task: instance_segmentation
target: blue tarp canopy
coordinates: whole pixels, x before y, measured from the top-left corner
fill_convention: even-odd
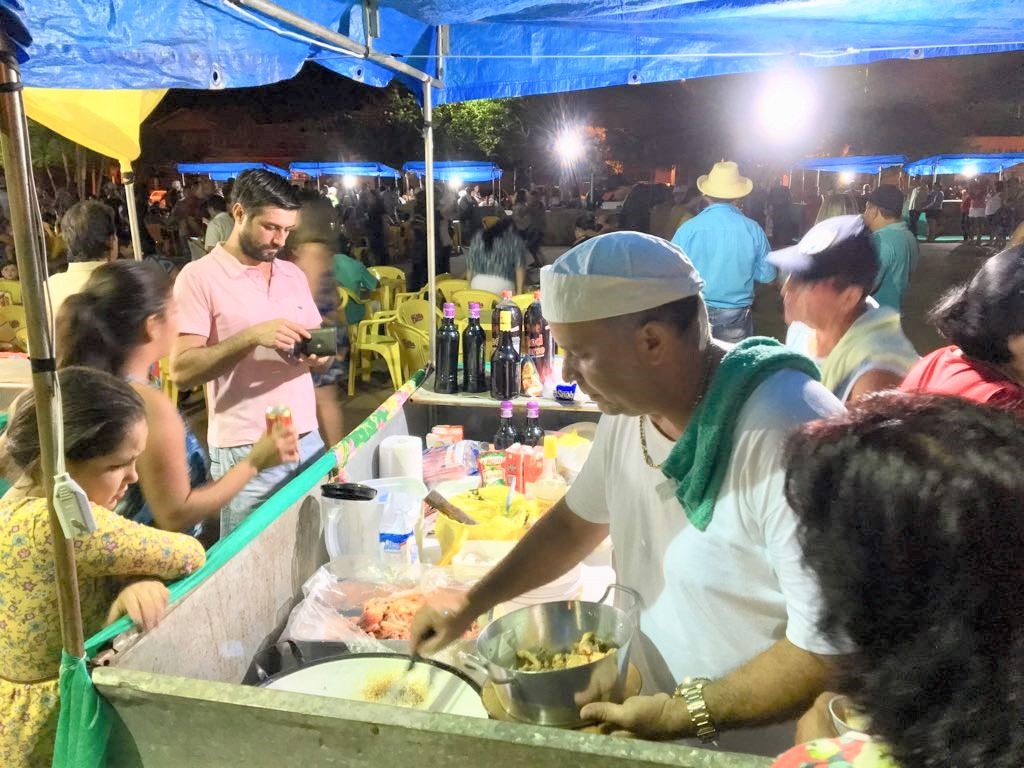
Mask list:
[[[254,162],[212,162],[200,163],[179,163],[176,168],[180,174],[195,174],[206,175],[215,180],[222,181],[235,178],[244,171],[250,169],[264,169],[285,177],[290,177],[289,171],[269,164]]]
[[[492,163],[484,161],[436,161],[434,165],[435,178],[442,181],[459,180],[468,183],[477,183],[493,181],[502,177],[502,170]],[[425,174],[425,163],[421,161],[408,161],[402,167],[403,172],[414,174],[422,178]]]
[[[380,0],[380,37],[372,41],[373,48],[436,75],[437,25],[449,25],[449,47],[442,76],[447,87],[436,94],[436,103],[566,91],[763,70],[785,62],[801,66],[845,66],[892,58],[910,59],[1024,50],[1024,3],[1019,0],[965,0],[937,3],[933,0],[693,0],[675,3],[653,0],[541,0],[498,5],[489,0]],[[390,71],[353,55],[317,46],[291,28],[240,6],[215,0],[122,0],[104,3],[79,0],[33,0],[20,12],[32,38],[22,76],[27,85],[70,88],[182,88],[209,89],[260,85],[293,77],[308,59],[356,80],[381,87],[394,77]],[[364,43],[362,4],[356,0],[280,0],[281,7]]]
[[[946,154],[927,157],[906,165],[904,171],[912,176],[931,176],[937,174],[960,174],[972,176],[981,173],[998,173],[1005,169],[1024,162],[1024,153],[1002,153],[998,154]]]
[[[794,169],[821,171],[840,173],[867,173],[874,174],[885,168],[904,165],[908,158],[904,155],[875,155],[868,156],[832,157],[808,158],[796,164]]]
[[[395,169],[381,163],[369,162],[292,162],[289,167],[292,172],[300,172],[312,177],[329,176],[343,176],[399,178],[401,174]]]

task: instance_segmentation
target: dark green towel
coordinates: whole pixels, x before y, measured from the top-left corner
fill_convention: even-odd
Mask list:
[[[754,389],[770,376],[783,369],[795,369],[820,382],[820,373],[815,363],[808,358],[791,350],[776,340],[768,337],[751,337],[740,342],[724,356],[700,404],[692,416],[686,429],[661,467],[662,472],[677,483],[676,496],[692,524],[700,531],[705,531],[712,519],[716,499],[730,461],[735,424],[744,404]]]

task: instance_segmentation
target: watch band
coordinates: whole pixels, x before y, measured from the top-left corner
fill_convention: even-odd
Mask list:
[[[718,730],[708,710],[703,693],[703,687],[712,680],[706,678],[685,678],[676,689],[673,697],[684,699],[691,721],[694,725],[697,738],[704,743],[714,742],[718,736]]]

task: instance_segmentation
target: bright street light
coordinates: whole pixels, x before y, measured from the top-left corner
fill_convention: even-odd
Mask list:
[[[451,188],[457,190],[461,189],[463,186],[463,180],[458,176],[453,176],[449,178],[448,183]]]
[[[851,172],[841,172],[839,175],[839,179],[842,184],[847,185],[852,184],[855,179],[855,174]]]
[[[578,161],[582,156],[584,152],[584,144],[582,135],[580,130],[575,128],[565,128],[558,136],[555,143],[555,151],[561,159],[564,164],[571,165]]]
[[[768,138],[779,143],[791,141],[800,137],[808,129],[815,110],[815,97],[813,83],[805,74],[794,68],[783,68],[767,74],[763,85],[755,101],[754,112],[761,129]]]
[[[357,184],[357,180],[355,176],[351,175],[344,175],[342,178],[342,184],[344,188],[350,190],[355,188]]]
[[[966,178],[971,179],[978,175],[978,169],[976,165],[969,165],[964,167],[963,174]]]

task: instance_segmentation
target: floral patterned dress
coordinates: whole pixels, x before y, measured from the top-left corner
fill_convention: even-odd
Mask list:
[[[17,484],[0,501],[0,764],[6,768],[51,765],[58,708],[58,674],[62,642],[57,604],[57,589],[46,503],[42,498],[26,496]],[[176,578],[191,572],[204,564],[205,556],[201,543],[186,535],[161,531],[126,520],[109,510],[92,505],[97,531],[74,541],[84,630],[87,637],[101,629],[116,594],[134,577]]]
[[[836,738],[817,740],[798,745],[784,753],[773,763],[772,768],[898,768],[897,764],[891,759],[885,746],[864,734],[856,732],[849,732]]]

